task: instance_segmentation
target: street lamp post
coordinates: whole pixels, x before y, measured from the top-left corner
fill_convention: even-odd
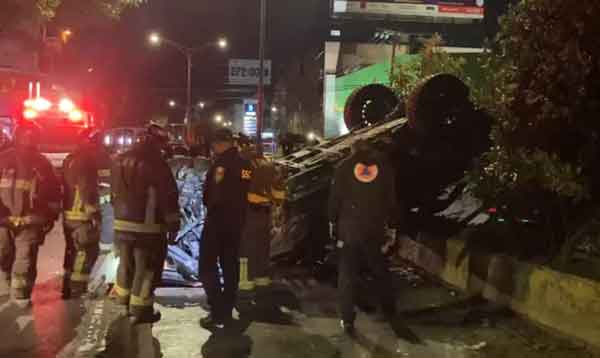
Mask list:
[[[186,109],[184,121],[186,125],[190,126],[191,122],[192,102],[192,62],[194,53],[195,53],[215,44],[210,42],[198,47],[188,47],[164,37],[157,33],[151,33],[148,38],[149,41],[152,45],[157,46],[164,42],[166,44],[180,51],[186,58],[186,73],[187,77],[186,94]],[[228,44],[226,39],[220,38],[216,44],[219,49],[227,49]]]

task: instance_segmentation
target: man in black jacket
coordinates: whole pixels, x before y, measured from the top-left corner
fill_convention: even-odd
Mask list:
[[[233,134],[228,129],[220,129],[215,134],[212,146],[216,159],[207,174],[203,200],[207,210],[207,216],[202,239],[200,253],[200,277],[207,295],[208,303],[210,307],[210,316],[200,321],[205,328],[223,328],[224,324],[231,319],[239,283],[239,258],[240,242],[248,205],[247,196],[252,175],[252,169],[249,161],[242,158],[238,150],[234,145]],[[219,278],[218,263],[222,271],[223,285]]]
[[[339,275],[340,305],[342,319],[341,324],[346,333],[353,334],[355,317],[354,302],[355,289],[361,262],[365,259],[374,275],[384,315],[391,320],[395,315],[395,296],[391,286],[391,276],[381,248],[384,240],[384,228],[389,219],[398,214],[396,198],[394,168],[383,155],[371,148],[366,142],[361,140],[354,145],[352,155],[341,163],[336,170],[330,194],[329,207],[329,215],[330,225],[337,230],[337,245],[340,250]]]

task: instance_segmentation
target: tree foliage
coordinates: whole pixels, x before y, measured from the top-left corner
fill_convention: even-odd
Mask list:
[[[598,204],[597,182],[598,176],[597,162],[600,151],[600,122],[597,117],[600,112],[600,27],[596,24],[600,13],[600,1],[584,0],[578,2],[549,0],[521,0],[501,21],[501,30],[490,53],[486,56],[484,68],[487,82],[485,106],[494,115],[496,122],[492,132],[493,148],[483,156],[477,169],[467,175],[475,193],[489,205],[509,208],[512,213],[527,211],[539,213],[542,220],[549,224],[548,230],[561,242],[575,233],[585,220],[593,220]]]
[[[139,6],[147,0],[2,0],[0,3],[0,32],[3,32],[18,29],[23,24],[42,24],[53,19],[60,13],[73,13],[84,14],[94,16],[104,16],[110,18],[118,18],[121,13],[125,8],[133,6]]]
[[[427,40],[418,55],[414,56],[408,62],[394,63],[391,75],[391,86],[401,98],[406,98],[423,79],[438,73],[447,73],[452,74],[460,78],[468,84],[472,84],[472,80],[467,74],[465,70],[466,59],[460,56],[454,56],[442,50],[443,40],[439,34],[435,34],[434,36]]]

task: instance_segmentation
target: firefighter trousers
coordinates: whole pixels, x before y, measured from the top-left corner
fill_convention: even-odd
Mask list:
[[[34,285],[37,274],[37,264],[38,250],[40,245],[43,241],[43,235],[40,227],[29,227],[15,229],[4,227],[0,227],[0,296],[10,294],[13,298],[20,299],[29,299]]]
[[[389,270],[387,259],[381,251],[382,237],[378,234],[371,235],[362,233],[356,230],[340,230],[341,239],[344,241],[344,246],[340,250],[338,285],[340,301],[340,311],[342,320],[346,322],[353,322],[355,318],[354,306],[357,293],[357,286],[363,264],[366,264],[373,276],[376,291],[380,300],[381,307],[384,315],[391,317],[395,315],[395,294],[392,286],[392,276]]]
[[[64,226],[64,231],[66,244],[63,269],[65,273],[63,291],[72,294],[80,295],[86,292],[90,274],[99,254],[99,228],[90,222],[76,221],[65,221]]]
[[[269,272],[270,256],[270,239],[271,219],[269,207],[260,208],[250,207],[247,212],[246,222],[242,239],[240,254],[240,281],[239,286],[240,290],[251,290],[257,287],[264,287],[270,284]]]
[[[200,278],[206,293],[211,315],[215,321],[222,321],[230,318],[236,301],[239,279],[239,250],[241,235],[241,228],[226,221],[217,221],[213,218],[209,217],[205,226],[201,243],[199,264]],[[222,271],[222,283],[221,281],[218,269],[219,265]]]
[[[154,294],[154,290],[160,281],[160,277],[158,277],[162,271],[167,244],[166,239],[161,235],[148,235],[140,234],[140,238],[130,239],[123,239],[118,232],[115,235],[115,244],[118,250],[120,259],[117,274],[117,278],[114,290],[118,302],[125,305],[129,305],[129,313],[134,316],[139,317],[153,314]]]

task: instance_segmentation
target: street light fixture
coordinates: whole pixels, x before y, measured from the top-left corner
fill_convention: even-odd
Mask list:
[[[223,120],[223,116],[219,114],[217,115],[216,115],[214,119],[216,121],[214,122],[221,123]]]
[[[205,107],[205,102],[199,102],[198,105],[199,108],[204,109]]]
[[[271,108],[271,112],[273,113],[277,113],[278,109],[276,106],[272,106]]]
[[[158,32],[153,32],[148,35],[148,42],[154,46],[159,46],[164,43],[178,50],[186,57],[187,69],[187,98],[185,120],[186,125],[190,125],[190,118],[192,110],[192,58],[195,53],[214,46],[224,51],[228,46],[228,41],[224,38],[218,39],[216,43],[212,42],[209,42],[199,47],[188,47],[162,36]]]
[[[168,107],[174,108],[176,106],[176,102],[173,100],[169,100],[168,105],[170,106]]]
[[[161,36],[157,33],[151,33],[148,37],[150,44],[155,45],[160,45],[161,41]]]
[[[63,29],[65,30],[61,31],[61,39],[63,43],[67,43],[72,35],[73,35],[73,31],[70,29]]]

